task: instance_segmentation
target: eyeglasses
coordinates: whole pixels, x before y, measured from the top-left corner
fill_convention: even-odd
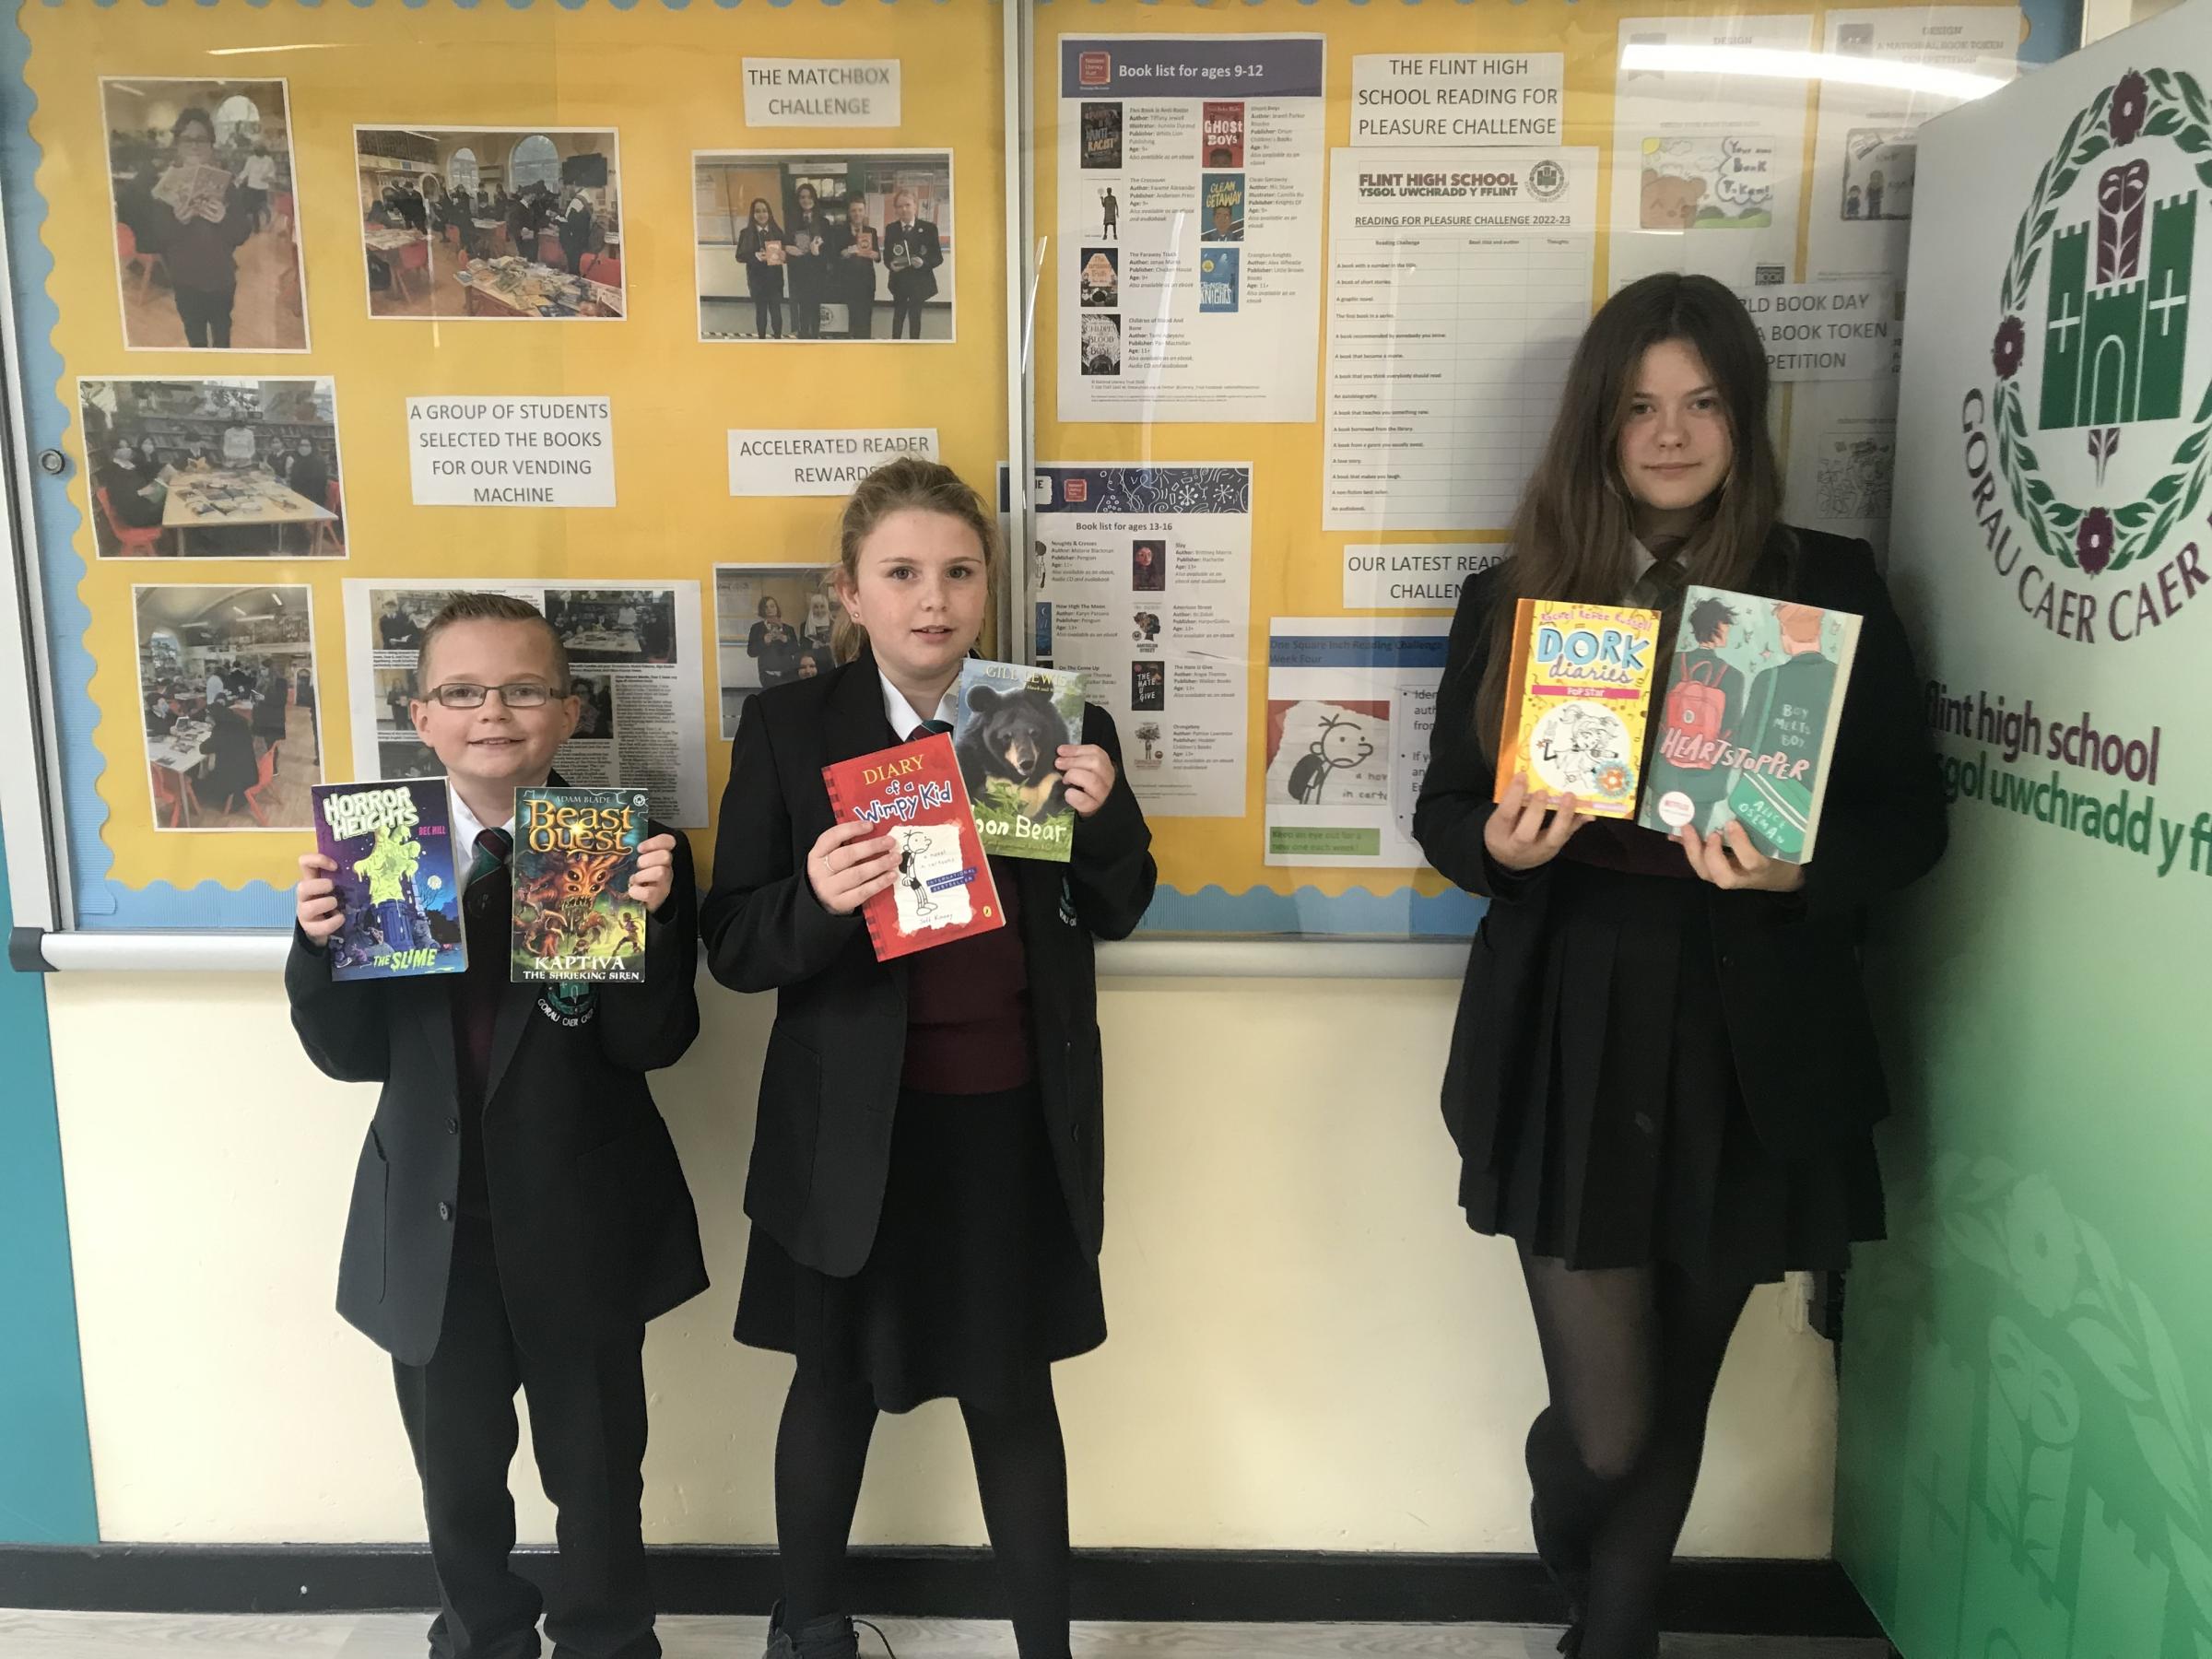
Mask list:
[[[507,709],[530,709],[543,706],[554,697],[568,695],[536,682],[518,682],[498,687],[490,687],[466,682],[452,682],[431,688],[427,697],[449,709],[475,709],[482,706],[489,694],[496,692]]]

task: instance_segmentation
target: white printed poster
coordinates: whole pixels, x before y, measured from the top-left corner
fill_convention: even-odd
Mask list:
[[[1427,862],[1412,836],[1413,811],[1425,773],[1437,690],[1446,660],[1450,622],[1442,618],[1368,619],[1277,618],[1270,623],[1265,785],[1265,863],[1275,866],[1422,868]]]
[[[1802,16],[1630,18],[1619,22],[1616,89],[1610,286],[1614,290],[1655,271],[1685,271],[1709,275],[1737,288],[1794,277],[1807,90],[1803,76],[1778,76],[1766,69],[1768,53],[1808,53],[1814,41],[1812,18]]]
[[[1034,478],[1037,656],[1053,667],[1085,673],[1087,700],[1111,712],[1118,726],[1126,776],[1147,812],[1154,816],[1240,818],[1244,814],[1251,555],[1251,468],[1208,465],[1128,466],[1075,465],[1040,466]]]
[[[1059,249],[1053,275],[1058,302],[1059,418],[1064,421],[1308,422],[1313,419],[1321,277],[1312,253],[1322,243],[1324,46],[1319,36],[1062,36],[1058,159]]]
[[[1564,53],[1378,53],[1353,57],[1352,146],[1529,146],[1561,142]]]
[[[410,714],[422,630],[454,592],[505,594],[535,604],[558,631],[569,654],[571,689],[581,703],[579,724],[554,763],[571,787],[645,787],[655,818],[687,829],[708,824],[699,585],[698,582],[535,583],[493,580],[411,581],[348,578],[343,587],[348,704],[358,780],[441,777],[443,765],[417,734]]]
[[[1597,167],[1594,147],[1524,150],[1341,148],[1333,152],[1324,529],[1358,531],[1505,529],[1549,432],[1571,359],[1592,310]]]
[[[464,397],[418,396],[406,400],[412,500],[417,506],[447,505],[574,507],[614,507],[616,497],[610,399],[603,397]]]
[[[1926,120],[1994,90],[2015,77],[2022,18],[2012,7],[1947,6],[1909,11],[1861,10],[1827,13],[1824,51],[1831,61],[1864,60],[1864,79],[1835,74],[1820,82],[1813,172],[1807,194],[1807,276],[1818,281],[1888,280],[1902,290],[1917,173],[1918,129]],[[1887,545],[1899,384],[1894,369],[1869,381],[1799,386],[1794,394],[1786,497],[1794,518],[1812,527]],[[1892,326],[1901,344],[1901,312]]]

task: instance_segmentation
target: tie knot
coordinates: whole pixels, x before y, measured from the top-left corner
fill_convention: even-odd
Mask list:
[[[950,734],[954,729],[951,723],[935,719],[924,721],[916,726],[908,740],[912,742],[917,742],[933,735]]]
[[[512,849],[512,837],[505,829],[494,827],[481,830],[476,839],[475,848],[478,860],[498,863],[504,863]]]

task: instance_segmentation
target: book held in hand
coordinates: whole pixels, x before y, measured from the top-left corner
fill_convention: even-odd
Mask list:
[[[971,659],[963,663],[959,689],[959,708],[953,742],[983,848],[990,854],[1066,862],[1070,857],[1077,813],[1067,800],[1056,754],[1061,746],[1080,743],[1084,711],[1083,674]]]
[[[333,981],[344,982],[462,972],[466,965],[447,782],[438,780],[323,784],[311,787],[318,850],[337,866],[330,875],[342,908],[343,924],[327,943]]]
[[[1786,601],[1692,585],[1686,592],[1674,660],[1657,715],[1662,723],[1639,823],[1669,835],[1690,824],[1702,835],[1738,820],[1762,855],[1793,865],[1811,862],[1843,700],[1862,627],[1858,616]]]
[[[898,848],[897,877],[891,887],[867,900],[862,909],[877,960],[885,961],[1005,925],[1005,917],[949,735],[939,735],[825,767],[822,773],[835,820],[867,822]]]
[[[872,257],[876,255],[877,244],[876,232],[872,229],[860,230],[855,233],[853,245],[861,253]]]
[[[1515,776],[1525,771],[1532,792],[1575,796],[1579,809],[1599,818],[1632,818],[1638,800],[1647,711],[1657,652],[1659,615],[1647,610],[1523,598],[1517,604],[1494,797],[1500,800]]]
[[[638,869],[638,849],[648,834],[648,797],[644,789],[540,787],[517,789],[512,853],[512,979],[514,982],[643,981],[647,914],[643,903],[627,896]]]

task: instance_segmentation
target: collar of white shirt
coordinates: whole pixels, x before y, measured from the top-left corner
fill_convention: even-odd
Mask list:
[[[488,826],[479,819],[457,790],[449,787],[456,881],[461,891],[466,888],[475,857],[477,837]],[[500,826],[512,837],[514,820],[512,811]]]
[[[886,715],[900,742],[908,741],[912,734],[925,723],[879,667],[878,671]],[[959,703],[957,684],[948,688],[940,700],[935,718],[947,724],[955,724]]]
[[[1641,580],[1643,575],[1656,561],[1655,556],[1640,538],[1631,536],[1632,582]]]

